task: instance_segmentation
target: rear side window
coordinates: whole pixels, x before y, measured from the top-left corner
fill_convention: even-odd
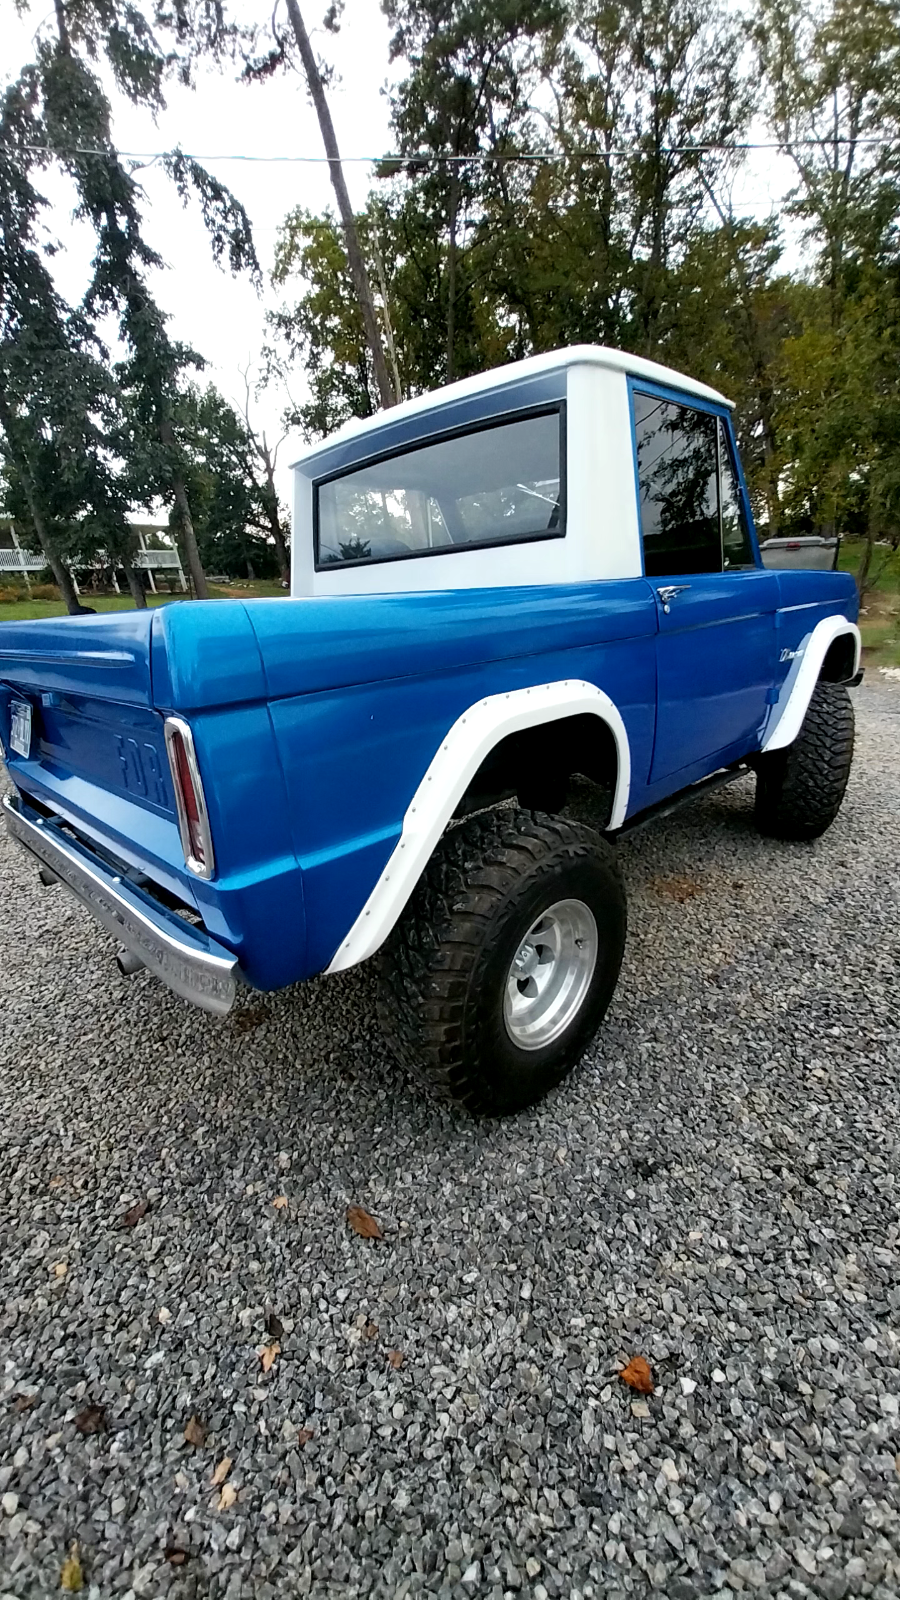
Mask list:
[[[712,415],[635,391],[634,406],[645,571],[648,576],[721,571],[721,547],[718,500],[717,421]]]
[[[562,410],[558,409],[449,437],[366,464],[316,486],[316,567],[350,563],[370,563],[564,535]]]
[[[721,473],[721,503],[723,564],[725,569],[755,567],[755,560],[736,472],[724,426],[720,419],[718,424]]]
[[[756,564],[726,431],[720,419],[707,412],[636,391],[633,398],[645,574],[650,577],[719,571]]]

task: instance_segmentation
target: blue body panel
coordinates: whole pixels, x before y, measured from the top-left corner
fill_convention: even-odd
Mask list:
[[[368,897],[398,839],[409,802],[449,726],[481,697],[576,677],[598,685],[615,702],[625,723],[633,759],[629,815],[758,747],[765,713],[789,668],[779,659],[828,614],[857,615],[854,580],[839,574],[757,570],[690,578],[691,590],[665,614],[655,591],[663,580],[638,578],[542,588],[177,605],[156,612],[0,626],[0,733],[8,740],[10,698],[25,695],[33,706],[34,740],[31,758],[9,757],[18,787],[66,817],[79,832],[198,909],[210,934],[234,951],[252,984],[270,990],[323,970]],[[194,736],[216,852],[216,875],[208,882],[186,872],[161,729],[169,711],[188,716]]]

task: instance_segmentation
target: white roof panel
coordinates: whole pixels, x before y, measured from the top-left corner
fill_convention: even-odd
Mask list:
[[[292,465],[298,466],[327,447],[332,441],[354,438],[382,427],[387,421],[432,412],[461,399],[507,385],[538,374],[583,365],[599,366],[681,390],[705,399],[732,406],[732,402],[716,390],[664,365],[613,348],[596,345],[580,344],[536,355],[465,378],[400,403],[388,411],[380,410],[371,417],[350,419],[332,435],[309,446]]]

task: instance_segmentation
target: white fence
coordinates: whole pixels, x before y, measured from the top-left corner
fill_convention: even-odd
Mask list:
[[[162,550],[142,549],[133,556],[133,564],[135,568],[160,570],[161,569],[172,569],[181,570],[181,563],[179,553],[176,549]]]
[[[147,571],[151,592],[157,593],[152,572],[165,570],[177,572],[183,592],[187,590],[187,583],[177,548],[156,550],[143,547],[142,539],[142,548],[135,552],[132,559],[135,568]],[[45,556],[17,547],[10,549],[0,549],[0,572],[22,573],[28,585],[27,574],[44,570],[48,564]],[[116,563],[112,563],[112,580],[115,591],[119,593],[120,589],[115,570]]]
[[[19,549],[0,549],[0,571],[27,572],[35,572],[43,570],[47,565],[46,557]]]

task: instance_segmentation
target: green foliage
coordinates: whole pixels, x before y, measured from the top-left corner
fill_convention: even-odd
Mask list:
[[[541,350],[583,341],[609,343],[690,372],[736,399],[739,436],[758,518],[765,533],[820,530],[894,537],[900,525],[900,14],[896,0],[859,7],[854,0],[755,0],[748,15],[692,0],[574,0],[527,6],[515,0],[383,0],[395,59],[406,64],[392,101],[395,160],[382,163],[359,226],[401,392],[407,394]],[[312,394],[294,419],[313,437],[375,408],[376,395],[335,221],[297,210],[282,225],[274,279],[285,297],[271,321],[273,344],[307,369]],[[803,272],[787,270],[782,227],[737,214],[730,200],[743,142],[761,130],[790,156],[797,179],[784,214],[801,224],[807,251]]]
[[[164,83],[173,74],[188,82],[197,53],[223,55],[240,34],[217,6],[157,5],[147,16],[130,0],[57,0],[51,19],[37,28],[34,60],[5,92],[0,129],[0,209],[4,228],[0,252],[0,418],[7,510],[44,545],[71,608],[77,606],[62,557],[92,563],[98,551],[125,563],[134,597],[142,600],[140,584],[128,565],[134,543],[126,515],[131,504],[158,497],[173,508],[197,589],[204,586],[185,481],[189,465],[174,419],[188,372],[202,365],[200,356],[169,336],[166,317],[150,291],[149,274],[163,262],[145,236],[139,187],[115,148],[101,63],[127,98],[156,112],[164,106]],[[44,201],[34,183],[40,168],[53,163],[74,181],[81,216],[92,226],[96,242],[89,286],[82,307],[67,307],[54,285],[38,228]],[[177,150],[164,163],[182,200],[197,199],[216,261],[260,279],[249,219],[231,193],[198,163]],[[113,369],[95,329],[106,318],[115,324],[126,355]]]

